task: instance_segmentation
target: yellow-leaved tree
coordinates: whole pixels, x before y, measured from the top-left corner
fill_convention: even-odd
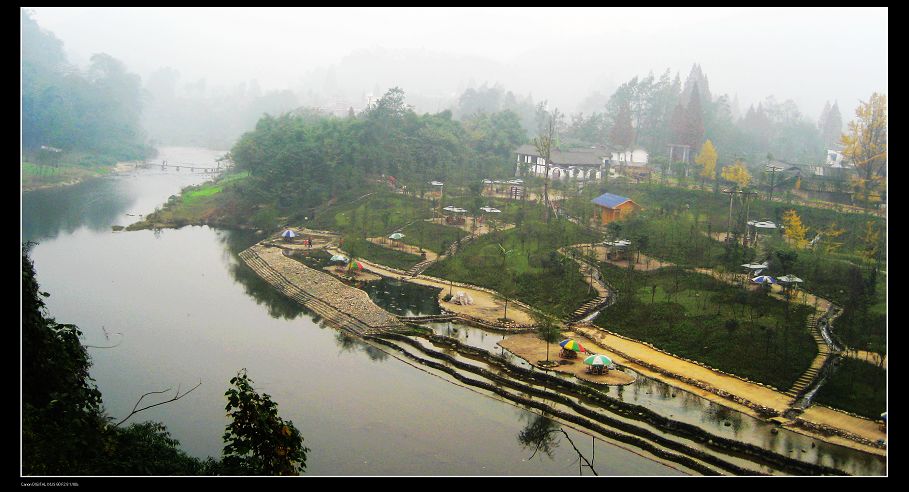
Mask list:
[[[747,187],[751,180],[751,176],[742,160],[738,160],[731,166],[726,166],[722,171],[721,176],[726,180],[735,183],[739,188],[743,188]]]
[[[834,252],[841,247],[843,243],[835,241],[838,238],[847,230],[837,227],[837,224],[834,222],[826,228],[820,231],[819,231],[822,237],[822,241],[825,253],[830,253]]]
[[[802,249],[806,247],[808,243],[806,237],[808,229],[802,223],[800,218],[795,210],[787,210],[783,215],[784,236],[798,249]]]
[[[717,153],[715,148],[711,141],[708,138],[703,145],[695,160],[696,163],[701,166],[701,170],[699,174],[701,178],[701,188],[703,189],[705,180],[714,176],[717,159]]]
[[[843,154],[853,162],[858,175],[853,181],[858,199],[866,204],[880,200],[880,192],[884,191],[887,159],[887,96],[882,94],[873,93],[868,102],[860,102],[855,113],[857,118],[848,124],[848,133],[842,135]]]

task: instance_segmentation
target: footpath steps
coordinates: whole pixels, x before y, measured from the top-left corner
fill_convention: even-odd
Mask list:
[[[427,259],[420,262],[412,266],[406,273],[407,276],[414,277],[418,276],[437,260],[431,260]]]
[[[814,339],[818,347],[818,354],[807,369],[785,393],[794,398],[798,398],[814,382],[823,366],[830,354],[830,350],[822,336],[818,327],[818,317],[815,313],[807,318],[806,326],[809,332]]]
[[[571,258],[578,263],[581,275],[598,291],[598,296],[586,302],[579,307],[570,315],[565,319],[569,323],[575,323],[583,319],[592,313],[602,308],[610,301],[609,288],[605,283],[599,270],[587,262],[574,257]],[[559,252],[564,255],[568,256],[561,248]]]

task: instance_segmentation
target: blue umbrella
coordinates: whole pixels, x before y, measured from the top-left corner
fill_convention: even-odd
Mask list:
[[[777,283],[775,279],[773,277],[764,275],[763,276],[753,277],[752,282],[760,284],[773,284]]]
[[[296,237],[296,235],[292,230],[288,229],[289,230],[285,230],[282,234],[282,237],[287,238],[291,238]]]

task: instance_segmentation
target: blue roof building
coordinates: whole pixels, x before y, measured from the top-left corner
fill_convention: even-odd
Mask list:
[[[621,219],[628,214],[641,208],[641,207],[629,198],[609,193],[605,193],[591,201],[602,208],[601,215],[601,224],[606,224]]]

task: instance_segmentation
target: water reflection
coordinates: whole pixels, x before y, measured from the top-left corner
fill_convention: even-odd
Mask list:
[[[366,354],[371,361],[380,362],[388,359],[388,354],[380,349],[342,331],[338,331],[335,336],[335,339],[338,344],[339,349],[339,353],[345,353],[362,352]]]
[[[391,278],[384,277],[380,280],[363,283],[361,288],[366,291],[373,302],[393,314],[403,316],[416,316],[440,314],[441,309],[438,303],[438,294],[441,289],[416,284]]]
[[[279,293],[268,283],[260,277],[249,267],[243,262],[238,260],[230,264],[229,271],[234,280],[243,287],[245,293],[255,300],[257,304],[266,306],[269,315],[273,318],[291,320],[305,314],[315,317],[315,315],[298,303]]]
[[[522,417],[530,417],[528,424],[521,431],[517,437],[518,442],[522,445],[524,449],[533,449],[533,452],[529,459],[533,459],[537,453],[542,453],[552,459],[554,449],[558,447],[559,443],[558,435],[556,433],[560,428],[559,424],[543,415],[538,415],[530,413],[526,413]]]
[[[825,442],[775,425],[704,398],[694,393],[683,390],[625,369],[630,374],[635,376],[635,382],[626,386],[613,386],[597,389],[623,402],[642,406],[673,420],[698,426],[711,434],[751,444],[810,463],[815,463],[839,469],[854,475],[877,475],[886,474],[886,458],[858,451],[842,446]],[[435,333],[455,337],[464,344],[489,350],[489,344],[483,340],[501,340],[501,334],[467,326],[443,323],[432,323],[424,326],[432,328]],[[460,335],[470,329],[470,338]],[[495,348],[492,353],[499,353],[500,348]]]
[[[123,218],[126,211],[130,210],[137,199],[123,189],[118,180],[95,180],[57,189],[45,189],[23,193],[22,198],[23,219],[21,232],[23,241],[56,237],[61,234],[70,234],[83,227],[93,231],[109,231],[112,224]]]

